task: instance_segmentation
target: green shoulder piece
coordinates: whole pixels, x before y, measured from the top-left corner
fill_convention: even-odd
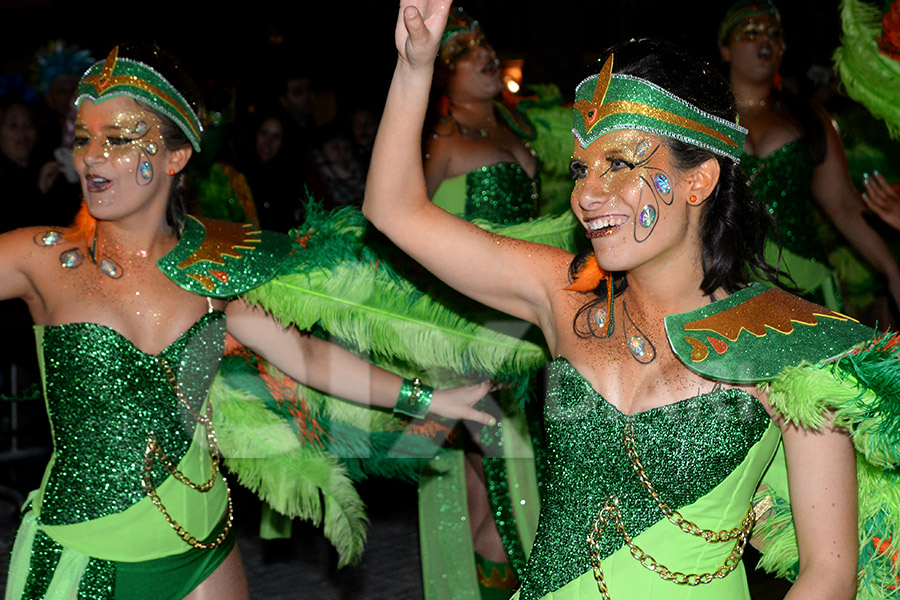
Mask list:
[[[737,383],[757,383],[774,379],[784,368],[806,362],[814,364],[837,357],[858,344],[874,339],[874,331],[847,316],[804,300],[782,290],[755,284],[737,292],[725,299],[686,313],[670,315],[665,318],[667,336],[674,353],[689,369],[711,379]]]
[[[179,243],[168,253],[157,261],[158,266],[171,280],[184,289],[199,295],[220,298],[232,297],[255,288],[273,278],[282,262],[291,250],[290,238],[284,234],[258,230],[251,225],[188,216]]]

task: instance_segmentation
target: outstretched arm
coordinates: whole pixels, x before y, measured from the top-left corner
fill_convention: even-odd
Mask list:
[[[811,189],[814,196],[835,226],[872,266],[886,276],[891,294],[896,304],[900,307],[900,267],[884,240],[865,220],[863,216],[864,205],[850,181],[845,155],[841,141],[835,126],[828,115],[823,110],[820,115],[825,121],[827,143],[826,158],[815,170]]]
[[[284,328],[262,309],[252,307],[239,300],[230,303],[226,309],[228,331],[239,341],[298,382],[332,395],[358,403],[390,408],[394,406],[401,388],[402,378],[375,366],[332,343],[301,332],[294,327]],[[473,408],[474,404],[488,393],[490,385],[489,381],[471,386],[435,391],[430,412],[442,417],[454,420],[464,419],[494,425],[494,418]]]
[[[465,221],[452,216],[429,202],[423,172],[421,149],[422,124],[427,106],[436,52],[449,10],[447,0],[403,0],[395,32],[398,60],[374,149],[368,178],[364,211],[367,217],[402,249],[447,283],[479,301],[534,323],[547,322],[548,290],[559,285],[559,274],[570,255],[560,250],[533,244],[528,244],[489,234]]]

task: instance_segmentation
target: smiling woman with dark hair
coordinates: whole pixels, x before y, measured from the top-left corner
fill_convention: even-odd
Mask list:
[[[375,148],[364,207],[367,218],[404,250],[447,283],[479,301],[539,326],[554,357],[545,406],[547,472],[537,533],[519,593],[521,599],[749,598],[741,557],[750,537],[761,539],[767,565],[795,578],[791,598],[852,598],[857,592],[857,554],[896,527],[887,494],[897,475],[860,467],[860,489],[883,489],[857,497],[856,443],[861,464],[894,465],[900,456],[882,427],[896,427],[891,417],[873,417],[876,405],[888,410],[897,391],[894,341],[872,343],[873,332],[836,312],[751,281],[775,277],[763,258],[764,239],[771,217],[752,194],[738,165],[746,131],[738,125],[733,98],[716,70],[673,46],[649,40],[627,42],[604,53],[595,72],[577,87],[573,114],[572,209],[592,247],[579,258],[559,249],[489,234],[427,202],[426,179],[419,168],[417,120],[424,116],[435,56],[448,9],[443,1],[402,1],[395,36],[399,56]],[[871,597],[894,581],[888,556],[862,551],[861,597]],[[857,509],[864,520],[857,540]]]

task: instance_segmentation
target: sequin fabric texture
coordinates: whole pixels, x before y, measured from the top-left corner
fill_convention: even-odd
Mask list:
[[[740,465],[753,445],[762,437],[772,422],[758,401],[742,390],[726,389],[686,399],[676,403],[633,415],[625,415],[603,399],[566,359],[557,358],[552,365],[545,412],[548,470],[537,536],[523,580],[520,600],[534,600],[556,590],[591,569],[586,538],[607,496],[617,495],[628,533],[635,537],[665,516],[639,481],[627,457],[621,434],[626,423],[633,423],[636,448],[649,477],[664,502],[677,509],[707,494]],[[611,527],[601,538],[601,560],[623,546],[622,538]]]
[[[499,163],[469,172],[466,177],[466,204],[465,215],[467,219],[482,218],[496,225],[510,225],[524,222],[536,216],[539,193],[538,181],[529,177],[519,165],[514,163]]]
[[[798,254],[827,264],[826,254],[818,231],[817,211],[810,189],[814,167],[805,142],[802,138],[789,143],[763,158],[744,153],[741,164],[754,192],[765,205],[776,221],[784,247]]]
[[[140,482],[148,433],[152,431],[168,456],[176,463],[183,457],[190,445],[197,422],[196,416],[180,404],[156,356],[144,353],[115,330],[91,322],[44,327],[43,342],[47,405],[54,436],[54,461],[44,491],[40,514],[41,524],[62,525],[86,521],[123,511],[147,495]],[[171,366],[192,412],[199,412],[220,362],[223,351],[225,324],[224,314],[218,311],[205,315],[160,354]],[[167,478],[165,467],[157,462],[152,472],[152,480],[158,486]]]

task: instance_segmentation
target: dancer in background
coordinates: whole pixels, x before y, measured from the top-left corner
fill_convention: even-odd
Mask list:
[[[730,81],[736,100],[741,124],[749,130],[741,162],[754,190],[775,218],[784,255],[780,258],[772,243],[766,253],[771,264],[782,264],[803,295],[832,308],[841,309],[840,297],[828,259],[826,244],[820,232],[823,225],[819,210],[874,268],[886,277],[889,292],[895,303],[900,302],[900,268],[883,239],[867,224],[862,215],[865,208],[849,178],[843,146],[832,119],[821,107],[779,90],[776,84],[785,47],[785,35],[778,10],[770,1],[740,0],[729,9],[721,24],[718,37],[722,58],[728,63]]]

